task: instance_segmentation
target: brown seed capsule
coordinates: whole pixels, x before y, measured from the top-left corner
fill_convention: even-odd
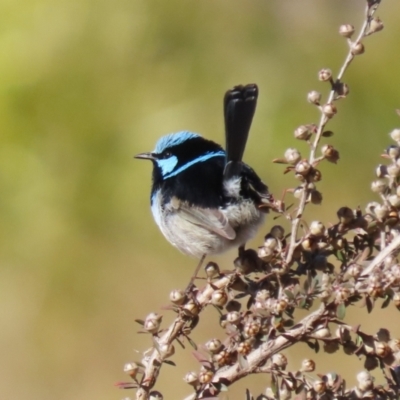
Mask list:
[[[149,393],[149,400],[163,400],[163,395],[158,391],[154,390]]]
[[[278,243],[275,237],[269,236],[268,235],[265,239],[264,243],[264,247],[268,248],[272,250],[275,250],[278,245]]]
[[[346,271],[351,277],[356,278],[360,275],[363,269],[360,265],[356,264],[352,264],[350,265],[349,265]]]
[[[379,220],[384,220],[388,215],[390,210],[389,209],[386,205],[382,205],[378,204],[374,209],[374,213],[378,219]]]
[[[256,336],[259,332],[261,328],[261,324],[259,320],[257,319],[251,319],[245,323],[243,330],[245,337],[251,337]]]
[[[365,48],[363,44],[360,42],[356,42],[351,45],[351,53],[354,55],[360,55],[364,53],[365,52]]]
[[[301,155],[299,151],[297,149],[293,148],[288,148],[285,152],[284,156],[286,161],[287,162],[292,165],[294,165],[298,163],[301,159]]]
[[[335,105],[330,103],[323,105],[321,108],[322,113],[328,118],[332,118],[337,112],[337,109]]]
[[[242,342],[241,342],[238,344],[236,349],[239,354],[245,355],[249,354],[252,348],[252,341],[250,340],[246,340]]]
[[[338,96],[342,97],[346,97],[349,93],[349,86],[345,83],[340,83],[336,85],[336,92]]]
[[[400,174],[400,167],[396,164],[392,164],[387,166],[387,172],[390,177],[397,178]]]
[[[302,362],[300,371],[303,372],[313,372],[315,369],[316,364],[315,363],[313,360],[309,359],[304,359]]]
[[[354,26],[353,26],[349,24],[344,24],[339,27],[339,34],[343,36],[343,37],[350,38],[353,34],[355,30]]]
[[[321,97],[321,93],[320,93],[316,91],[312,91],[308,93],[307,98],[308,102],[315,105],[319,105],[320,103]]]
[[[200,310],[199,307],[196,302],[192,299],[191,299],[183,306],[183,310],[191,316],[197,316]]]
[[[329,81],[332,77],[332,71],[329,69],[321,69],[318,74],[318,79],[321,81]]]
[[[209,370],[202,368],[202,369],[199,374],[199,382],[202,384],[206,384],[210,382],[211,382],[212,378],[213,378],[214,374],[211,370]]]
[[[213,358],[213,362],[217,363],[219,366],[223,366],[229,364],[231,360],[231,356],[227,350],[225,349],[218,353],[213,355],[212,360]]]
[[[183,290],[175,289],[170,292],[170,301],[175,304],[178,305],[179,305],[183,304],[186,298],[186,296]]]

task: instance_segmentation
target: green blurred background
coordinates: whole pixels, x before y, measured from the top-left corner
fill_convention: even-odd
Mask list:
[[[270,162],[289,146],[296,146],[306,154],[308,146],[292,139],[295,126],[316,121],[319,113],[305,101],[307,91],[314,89],[326,92],[327,87],[316,79],[319,68],[330,67],[337,73],[347,49],[345,40],[336,33],[341,23],[360,25],[365,1],[221,0],[182,1],[124,0],[3,0],[0,5],[0,191],[0,318],[0,391],[2,399],[86,399],[118,399],[135,394],[116,390],[113,383],[127,379],[122,372],[123,363],[141,358],[136,352],[150,347],[150,337],[136,334],[139,327],[134,321],[168,303],[170,289],[185,287],[196,261],[180,254],[164,240],[153,221],[149,208],[150,164],[131,159],[134,154],[151,149],[162,134],[188,128],[216,141],[223,141],[222,97],[226,89],[238,83],[257,82],[260,88],[259,104],[245,157],[269,185],[276,197],[295,184],[292,177],[282,175],[283,167]],[[393,110],[400,106],[399,1],[385,0],[379,12],[386,29],[366,40],[366,53],[355,60],[346,77],[352,95],[338,104],[339,114],[329,125],[336,135],[328,141],[342,152],[339,165],[323,164],[323,180],[319,186],[324,195],[323,206],[310,208],[307,217],[335,223],[335,210],[344,204],[354,207],[375,199],[368,188],[381,152],[390,142],[387,133],[400,124]],[[164,367],[158,388],[168,398],[180,398],[191,392],[181,379],[187,370],[198,368],[193,358],[178,349],[177,368]],[[382,326],[392,327],[395,335],[400,336],[397,311],[390,309],[367,316],[363,309],[363,327],[373,332]],[[317,356],[322,373],[335,369],[352,377],[362,363],[341,354],[331,357]],[[208,311],[192,338],[199,343],[212,336],[222,337],[213,312]],[[264,388],[268,378],[259,375],[246,383],[256,393]],[[293,367],[307,352],[306,346],[287,352]],[[228,269],[234,252],[213,259]],[[244,383],[234,386],[229,398],[243,398]],[[263,231],[253,244],[261,243]],[[273,224],[270,218],[264,232]]]

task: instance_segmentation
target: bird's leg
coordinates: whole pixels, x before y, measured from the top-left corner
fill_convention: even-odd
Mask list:
[[[199,272],[202,265],[205,259],[206,255],[207,254],[203,254],[203,255],[200,260],[188,285],[185,291],[186,293],[190,292],[191,288],[192,288],[194,281],[197,277],[197,275]]]

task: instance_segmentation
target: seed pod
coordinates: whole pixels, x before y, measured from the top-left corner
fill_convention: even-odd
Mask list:
[[[326,144],[321,148],[321,152],[326,160],[333,163],[337,163],[337,162],[339,159],[339,152],[331,145]]]
[[[310,359],[304,359],[302,362],[300,371],[303,372],[312,372],[315,370],[316,362]]]
[[[158,349],[161,356],[164,359],[171,357],[175,352],[175,347],[171,344],[166,343],[159,345],[159,349]]]
[[[312,133],[307,125],[302,125],[295,129],[294,134],[295,138],[301,140],[307,140],[311,137]]]
[[[211,299],[211,303],[216,306],[223,307],[228,301],[228,297],[225,291],[223,290],[217,290],[213,292]]]
[[[245,355],[249,354],[252,348],[252,341],[248,339],[238,344],[236,349],[239,354]]]
[[[382,21],[378,18],[374,17],[370,22],[369,30],[368,33],[370,34],[375,33],[381,31],[384,27],[384,25]]]
[[[388,184],[384,180],[380,179],[373,181],[371,185],[371,189],[373,192],[383,194],[387,192],[388,188]]]
[[[198,304],[192,299],[191,299],[183,306],[183,310],[191,316],[197,316],[200,310]]]
[[[308,93],[307,98],[308,102],[315,105],[319,105],[320,103],[321,97],[321,93],[320,93],[316,91],[312,91]]]
[[[293,148],[288,148],[285,152],[284,156],[287,163],[294,165],[298,163],[301,159],[301,155],[299,151],[297,149]]]
[[[311,166],[307,160],[303,160],[298,163],[297,164],[295,168],[295,172],[303,176],[306,176],[310,171],[312,167]]]
[[[212,378],[213,378],[214,374],[211,370],[209,370],[202,368],[202,369],[199,374],[199,382],[202,384],[206,384],[210,382],[211,382]]]
[[[318,79],[321,81],[329,81],[332,77],[332,71],[329,69],[321,69],[318,74]]]
[[[128,363],[127,362],[124,366],[124,372],[130,376],[131,376],[134,380],[136,376],[138,371],[139,371],[139,367],[136,363],[132,362]]]
[[[313,387],[314,391],[318,394],[321,394],[325,392],[326,390],[326,383],[322,380],[316,380],[315,382],[314,380]]]
[[[328,118],[332,118],[337,112],[337,109],[335,105],[330,103],[323,105],[321,109],[322,113]]]
[[[220,272],[219,267],[216,263],[212,262],[209,262],[205,267],[205,271],[208,278],[211,279],[215,277],[220,275]]]
[[[358,384],[357,386],[362,392],[373,389],[374,386],[373,381],[374,383],[374,379],[370,374],[370,373],[366,371],[362,371],[357,374],[357,380]]]
[[[228,323],[236,325],[236,324],[240,323],[241,319],[241,313],[237,311],[232,311],[226,314],[226,320]]]
[[[162,319],[162,316],[155,313],[150,313],[146,318],[144,322],[144,329],[148,332],[153,334],[157,333],[160,327]]]
[[[351,47],[351,53],[354,55],[360,55],[364,53],[365,52],[365,48],[363,44],[360,42],[355,42],[357,43],[353,43]]]
[[[337,215],[339,219],[339,222],[345,225],[349,224],[350,223],[354,220],[354,212],[348,207],[342,207],[337,211]]]
[[[323,223],[319,221],[312,221],[310,225],[310,234],[314,235],[312,236],[320,237],[324,235],[325,233],[325,227]]]
[[[389,134],[392,139],[397,142],[400,143],[400,129],[397,128],[390,132],[390,134]]]
[[[177,305],[179,305],[183,304],[186,298],[186,296],[183,290],[176,289],[171,291],[169,296],[171,302]]]
[[[213,358],[213,362],[217,363],[219,366],[223,366],[229,364],[231,360],[231,356],[227,350],[225,348],[218,353],[213,355],[212,360]]]
[[[350,38],[353,34],[355,30],[354,26],[353,26],[349,24],[344,24],[339,27],[339,34],[343,36],[343,37]]]
[[[251,319],[246,322],[243,329],[243,332],[246,338],[256,336],[259,332],[261,328],[261,324],[259,320],[257,319]]]
[[[187,383],[191,385],[195,385],[199,382],[198,375],[195,371],[190,371],[185,375],[184,380]]]
[[[277,367],[282,370],[286,370],[285,369],[288,363],[288,361],[285,355],[281,353],[278,353],[273,355],[271,360],[273,364]]]
[[[205,346],[208,351],[212,353],[217,353],[222,348],[222,344],[220,340],[213,338],[215,339],[210,339],[210,340],[206,342]]]

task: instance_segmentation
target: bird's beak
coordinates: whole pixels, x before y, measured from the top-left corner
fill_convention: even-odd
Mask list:
[[[141,153],[134,156],[134,158],[139,159],[155,160],[156,158],[154,154],[150,152],[146,152],[148,153]]]

